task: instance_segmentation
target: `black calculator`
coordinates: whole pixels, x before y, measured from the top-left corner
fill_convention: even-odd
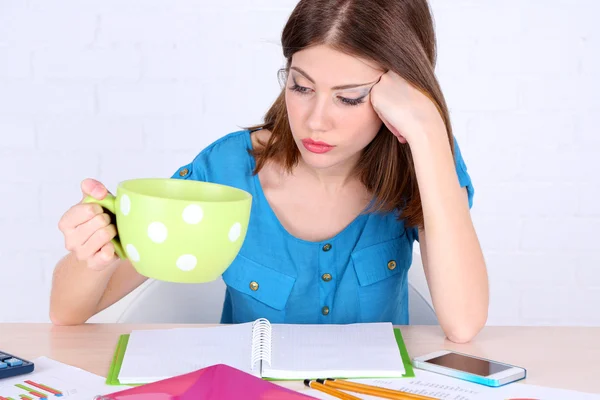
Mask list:
[[[12,377],[32,372],[34,369],[34,363],[7,353],[0,350],[0,379]]]

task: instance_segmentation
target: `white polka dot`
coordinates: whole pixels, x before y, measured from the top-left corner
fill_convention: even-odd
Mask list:
[[[231,242],[235,242],[240,236],[241,234],[241,224],[237,222],[230,228],[228,236]]]
[[[203,216],[203,212],[202,208],[198,205],[193,204],[187,206],[184,210],[182,216],[184,221],[189,224],[198,224],[202,220]]]
[[[131,208],[131,204],[130,199],[128,195],[124,194],[125,195],[122,195],[120,203],[121,211],[125,216],[129,214]]]
[[[126,247],[126,251],[128,256],[132,261],[137,262],[140,260],[140,256],[137,250],[132,244],[128,244]]]
[[[183,255],[179,257],[176,263],[177,267],[182,270],[185,271],[190,271],[196,267],[197,261],[196,257],[188,254],[189,255]]]
[[[159,222],[153,222],[148,226],[147,233],[151,240],[156,243],[161,243],[165,241],[168,235],[167,227],[163,223]]]

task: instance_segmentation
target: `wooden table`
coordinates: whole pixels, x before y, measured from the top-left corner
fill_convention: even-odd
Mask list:
[[[596,393],[600,393],[600,328],[550,327],[487,327],[469,344],[455,344],[445,339],[440,328],[432,326],[400,326],[411,358],[441,349],[450,349],[520,366],[528,369],[528,378],[524,382],[538,385]],[[50,324],[37,324],[18,323],[14,324],[0,324],[0,349],[28,359],[44,356],[78,367],[102,376],[106,376],[114,349],[119,335],[139,329],[182,327],[198,327],[203,325],[170,325],[90,324],[71,327],[63,327]],[[302,382],[281,383],[298,391],[303,387]]]

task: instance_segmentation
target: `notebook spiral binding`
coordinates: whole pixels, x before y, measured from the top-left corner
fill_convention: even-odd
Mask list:
[[[258,366],[261,370],[263,362],[271,366],[271,357],[272,329],[271,324],[266,318],[259,318],[253,322],[252,331],[252,342],[251,365],[252,371]]]

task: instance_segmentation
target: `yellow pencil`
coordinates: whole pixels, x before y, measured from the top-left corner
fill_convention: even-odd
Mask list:
[[[344,400],[361,400],[360,398],[341,391],[330,387],[328,387],[321,383],[308,379],[304,380],[305,385],[316,390],[326,393],[334,397]]]
[[[329,387],[339,389],[375,396],[383,398],[399,400],[435,400],[434,398],[386,388],[364,384],[333,379],[329,378],[325,380],[317,379],[317,382]]]

